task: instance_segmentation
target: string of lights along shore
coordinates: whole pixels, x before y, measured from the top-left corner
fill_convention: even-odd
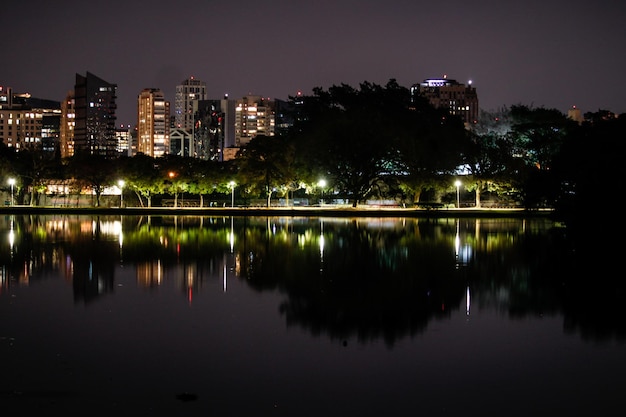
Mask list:
[[[192,76],[176,86],[173,108],[160,88],[146,88],[137,93],[137,125],[116,125],[117,86],[88,71],[85,75],[76,74],[74,86],[62,101],[32,97],[29,93],[13,91],[10,87],[0,87],[0,140],[7,146],[18,150],[36,147],[46,152],[57,152],[63,157],[70,157],[80,150],[109,157],[122,156],[133,156],[140,153],[153,157],[159,157],[167,154],[221,161],[233,159],[240,148],[245,147],[256,135],[273,136],[293,125],[288,112],[294,101],[266,98],[255,94],[232,99],[226,95],[217,99],[207,97],[205,82]],[[430,78],[410,86],[411,96],[422,95],[435,107],[448,109],[449,113],[460,117],[469,130],[477,122],[480,110],[477,91],[470,80],[465,85],[445,75],[439,78]],[[579,109],[573,107],[567,111],[570,118],[582,123],[583,117]]]

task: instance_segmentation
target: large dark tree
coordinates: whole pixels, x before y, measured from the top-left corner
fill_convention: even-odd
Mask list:
[[[593,215],[600,213],[612,206],[612,202],[620,201],[623,159],[626,152],[626,115],[618,118],[612,118],[585,123],[574,131],[570,136],[555,159],[554,168],[554,175],[558,178],[559,196],[556,202],[556,208],[560,215],[574,219],[591,219]]]
[[[334,86],[326,90],[315,88],[311,97],[298,97],[295,131],[298,166],[302,176],[312,183],[321,178],[326,179],[335,192],[349,199],[354,206],[368,197],[382,198],[397,197],[400,190],[417,200],[424,189],[434,188],[438,178],[450,173],[461,163],[462,148],[467,146],[468,138],[460,119],[449,115],[446,111],[433,108],[424,97],[411,97],[409,89],[399,86],[393,78],[384,86],[364,82],[357,89],[345,84]]]
[[[418,96],[413,98],[410,108],[399,108],[396,115],[392,115],[397,139],[395,143],[399,164],[396,171],[402,188],[406,194],[412,197],[413,202],[419,202],[423,191],[440,191],[451,185],[448,180],[463,162],[463,156],[470,146],[470,135],[464,127],[461,119],[451,115],[444,109],[436,109],[424,98]]]
[[[116,180],[117,170],[116,163],[117,161],[98,154],[79,153],[70,158],[68,166],[68,173],[73,178],[76,185],[81,189],[85,187],[90,188],[95,196],[95,206],[100,208],[100,201],[102,193],[106,187],[113,185]]]
[[[293,146],[284,138],[279,136],[273,137],[258,135],[251,140],[246,147],[240,150],[236,162],[238,169],[238,180],[243,183],[239,186],[247,187],[249,192],[259,195],[266,195],[268,208],[270,205],[271,197],[274,192],[286,193],[285,185],[291,182],[294,177],[293,164]]]
[[[296,148],[296,156],[302,177],[307,178],[310,183],[322,178],[326,179],[336,193],[350,200],[354,207],[367,197],[376,193],[376,189],[392,172],[396,164],[397,154],[394,145],[398,139],[394,121],[391,117],[397,109],[410,104],[408,90],[399,86],[393,79],[384,87],[366,82],[361,84],[359,90],[345,84],[332,86],[327,90],[315,87],[313,96],[300,98],[303,104],[299,109],[295,132]]]

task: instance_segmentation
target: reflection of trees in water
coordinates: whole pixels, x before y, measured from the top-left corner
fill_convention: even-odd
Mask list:
[[[587,222],[572,227],[567,243],[572,255],[572,261],[563,268],[562,274],[567,277],[567,284],[564,289],[565,299],[563,308],[565,319],[564,328],[566,332],[581,335],[583,339],[595,341],[626,340],[626,281],[624,277],[624,252],[623,245],[617,238],[622,237],[614,234],[621,229],[608,224],[600,224],[593,218]]]
[[[326,334],[335,339],[345,339],[353,336],[364,342],[383,338],[389,346],[405,336],[412,336],[423,331],[431,317],[447,315],[450,309],[457,309],[464,294],[465,283],[462,274],[455,268],[453,255],[448,242],[436,240],[432,234],[436,228],[426,232],[415,225],[389,230],[360,227],[356,222],[346,226],[324,223],[324,256],[321,260],[318,241],[302,248],[285,241],[281,244],[271,244],[266,240],[263,245],[253,246],[257,239],[248,239],[249,250],[255,254],[247,283],[260,290],[278,288],[289,296],[279,307],[289,325],[301,325],[315,334]],[[432,238],[418,238],[427,234]]]

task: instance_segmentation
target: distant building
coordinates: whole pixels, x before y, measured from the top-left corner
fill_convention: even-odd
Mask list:
[[[105,81],[91,73],[87,72],[85,77],[77,73],[74,89],[75,119],[74,140],[74,153],[83,152],[94,155],[100,155],[108,157],[117,157],[117,144],[115,128],[116,116],[116,95],[117,85]]]
[[[431,104],[436,108],[440,108],[447,109],[449,113],[460,117],[467,128],[471,127],[477,122],[479,114],[479,104],[476,89],[471,86],[471,80],[467,86],[445,76],[443,78],[427,79],[421,83],[411,86],[411,96],[420,95],[428,99]]]
[[[170,102],[166,101],[163,93],[160,89],[152,88],[146,88],[139,93],[138,100],[137,146],[137,152],[153,157],[160,157],[170,152],[170,126],[169,122],[170,114]]]
[[[175,127],[190,130],[194,128],[194,114],[197,108],[197,101],[207,99],[206,94],[206,82],[191,77],[188,79],[184,80],[181,84],[176,86],[175,95],[175,110],[174,108]]]
[[[132,157],[137,153],[136,140],[134,142],[132,131],[130,125],[126,126],[127,127],[122,126],[116,127],[117,149],[118,155],[123,156],[128,156]]]
[[[246,96],[236,100],[235,115],[235,147],[243,147],[247,145],[251,139],[258,135],[275,136],[275,126],[274,103],[272,100],[262,98],[261,96]]]
[[[195,111],[195,119],[194,130],[192,128],[194,156],[201,159],[219,161],[224,161],[224,157],[223,153],[225,148],[234,146],[235,142],[235,126],[236,100],[230,100],[226,94],[223,99],[203,100],[197,101]]]
[[[0,87],[0,139],[7,147],[15,147],[18,151],[24,149],[39,149],[53,152],[59,147],[61,115],[61,103],[56,101],[34,98],[28,93],[14,94],[11,88]]]
[[[225,94],[220,104],[221,109],[224,114],[224,148],[231,147],[235,146],[235,124],[236,104],[237,106],[236,100],[229,99],[228,94]]]
[[[74,143],[75,121],[75,103],[74,94],[73,90],[67,93],[65,100],[61,103],[61,114],[60,137],[60,149],[61,157],[66,158],[74,155]]]
[[[169,153],[173,155],[188,157],[192,156],[191,154],[193,151],[193,142],[191,132],[184,129],[178,128],[172,128],[170,131],[170,149]]]
[[[221,107],[222,100],[199,100],[196,114],[195,145],[196,156],[201,159],[208,160],[222,161],[222,154],[224,146],[225,122],[225,114]]]
[[[576,106],[572,106],[568,111],[567,115],[568,119],[570,119],[580,124],[584,121],[584,118],[582,113],[580,109],[579,110]]]

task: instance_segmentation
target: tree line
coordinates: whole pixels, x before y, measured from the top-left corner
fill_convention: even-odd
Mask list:
[[[411,95],[409,90],[391,79],[384,86],[363,81],[357,88],[344,84],[314,88],[309,96],[289,97],[291,126],[271,137],[257,136],[241,149],[234,160],[222,162],[170,155],[154,158],[141,154],[110,159],[78,152],[73,157],[64,159],[36,148],[16,150],[3,145],[0,149],[0,178],[5,178],[3,188],[8,189],[6,178],[16,178],[17,197],[35,206],[52,180],[70,184],[73,191],[89,188],[95,196],[94,205],[100,205],[100,196],[105,189],[123,179],[125,196],[134,195],[133,205],[151,207],[154,197],[196,195],[202,207],[206,198],[229,197],[236,187],[238,201],[245,203],[253,199],[263,199],[269,206],[274,198],[290,199],[322,194],[327,198],[346,200],[355,207],[368,199],[389,200],[408,206],[426,202],[454,203],[455,181],[460,181],[463,192],[473,194],[473,206],[482,207],[485,201],[515,204],[528,209],[546,207],[568,210],[607,204],[619,190],[617,171],[623,154],[626,119],[604,110],[587,114],[584,123],[577,123],[556,109],[535,108],[520,104],[490,112],[481,111],[480,119],[468,128],[459,117],[434,107],[423,97]]]

